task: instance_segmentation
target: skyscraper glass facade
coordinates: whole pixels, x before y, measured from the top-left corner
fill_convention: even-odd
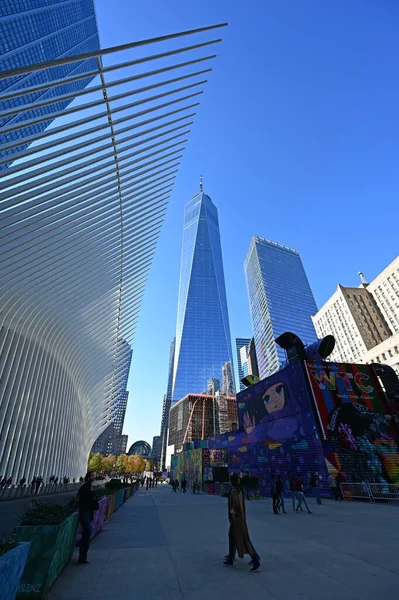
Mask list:
[[[129,394],[127,387],[132,357],[132,349],[129,343],[120,338],[118,341],[114,373],[113,387],[111,403],[111,422],[106,429],[98,437],[94,443],[91,452],[104,454],[115,453],[114,447],[120,446],[121,440],[123,438],[122,433],[128,400]]]
[[[230,332],[219,229],[218,212],[210,197],[201,191],[188,202],[185,209],[176,336],[176,342],[172,398],[174,403],[188,394],[201,393],[207,390],[209,380],[214,379],[222,380],[222,366],[229,361],[233,366]]]
[[[161,439],[161,468],[166,469],[166,459],[168,438],[169,416],[172,398],[173,378],[174,367],[175,347],[175,337],[171,343],[170,347],[169,362],[168,373],[167,392],[164,396],[163,401],[162,415],[160,435]]]
[[[21,0],[1,0],[0,5],[0,71],[8,71],[20,67],[93,51],[99,49],[99,39],[93,0],[37,0],[29,2]],[[87,86],[93,77],[90,77],[71,82],[66,82],[54,88],[42,89],[0,101],[0,146],[21,140],[25,142],[1,152],[0,156],[10,156],[10,162],[13,154],[27,147],[74,98],[56,102],[58,96],[77,92]],[[12,93],[18,90],[42,85],[48,82],[73,76],[92,71],[96,68],[96,59],[94,58],[0,80],[0,91],[5,94]],[[18,108],[39,101],[51,100],[56,99],[53,103],[18,113]],[[48,114],[48,120],[24,126],[24,121],[31,121]],[[0,170],[5,168],[11,163],[0,165]],[[2,133],[1,128],[10,129]]]
[[[248,374],[247,355],[248,357],[249,346],[251,339],[249,338],[236,338],[236,347],[237,361],[238,371],[239,387],[240,391],[244,390],[246,386],[240,381]],[[243,361],[243,355],[244,354],[245,358]]]
[[[285,351],[276,345],[275,339],[284,332],[289,331],[299,336],[305,344],[313,343],[317,337],[311,318],[318,310],[299,254],[296,250],[258,236],[253,236],[244,266],[259,369],[261,379],[275,372],[286,361]]]

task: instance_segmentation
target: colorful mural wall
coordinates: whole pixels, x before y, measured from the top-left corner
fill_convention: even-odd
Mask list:
[[[213,448],[226,447],[228,464],[231,471],[247,472],[259,479],[261,495],[269,495],[271,474],[281,475],[288,489],[288,479],[290,472],[303,475],[306,482],[313,471],[319,474],[320,487],[325,493],[329,493],[328,479],[329,475],[324,458],[323,448],[314,417],[313,408],[304,372],[301,364],[297,363],[286,368],[245,390],[237,395],[239,424],[239,431],[208,439],[208,445]]]
[[[171,464],[172,477],[179,480],[180,483],[183,478],[186,478],[188,489],[192,489],[194,482],[198,485],[202,485],[202,454],[203,450],[201,449],[192,449],[184,451],[172,457]]]
[[[281,475],[288,492],[288,479],[291,472],[302,475],[307,483],[312,472],[318,472],[320,490],[323,495],[330,495],[329,474],[339,475],[341,481],[356,482],[399,483],[399,433],[396,408],[390,405],[371,366],[307,361],[291,365],[241,392],[237,396],[239,427],[237,431],[208,438],[203,467],[200,466],[202,449],[185,451],[176,457],[178,469],[190,481],[199,481],[202,467],[205,480],[211,480],[213,465],[227,465],[230,472],[246,473],[258,477],[261,495],[270,495],[270,474]]]
[[[315,405],[315,413],[323,439],[324,453],[330,469],[340,473],[343,480],[348,482],[399,483],[399,457],[398,453],[399,433],[397,422],[394,417],[398,409],[388,401],[371,366],[350,364],[312,362],[307,360],[306,365]]]

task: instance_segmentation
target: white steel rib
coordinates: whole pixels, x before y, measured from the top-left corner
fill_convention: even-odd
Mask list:
[[[89,451],[96,438],[111,423],[118,342],[123,339],[132,344],[149,271],[176,173],[214,55],[211,50],[222,40],[213,35],[224,23],[20,68],[0,74],[0,80],[19,77],[67,63],[89,60],[90,70],[66,78],[19,89],[15,85],[0,96],[0,473],[17,481],[23,476],[29,481],[34,475],[79,477],[84,474]],[[65,93],[65,83],[95,77],[87,87],[75,93]],[[19,137],[23,129],[54,119],[50,126],[38,133]],[[73,99],[72,103],[59,114],[55,103]],[[29,94],[29,103],[17,102]],[[51,97],[40,93],[51,89]],[[196,43],[186,44],[193,35]],[[92,71],[94,57],[98,69]],[[61,85],[64,93],[56,95]],[[146,48],[155,45],[156,52]]]

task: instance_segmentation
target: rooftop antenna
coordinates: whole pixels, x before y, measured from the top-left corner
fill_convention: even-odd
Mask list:
[[[367,283],[369,283],[365,277],[363,272],[359,271],[358,274],[360,276],[361,282],[362,284],[367,285],[369,284]]]
[[[203,179],[201,174],[200,177],[200,192],[203,192]]]

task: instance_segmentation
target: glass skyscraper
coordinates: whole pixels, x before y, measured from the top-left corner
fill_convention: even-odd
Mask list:
[[[229,323],[218,217],[218,212],[210,197],[202,192],[202,183],[200,193],[196,194],[185,206],[177,321],[172,400],[176,402],[186,395],[205,392],[211,379],[216,379],[222,382],[222,368],[227,361],[233,365]]]
[[[236,345],[237,363],[238,369],[239,387],[240,391],[246,389],[246,387],[241,381],[248,373],[248,360],[249,345],[252,338],[236,338]]]
[[[161,468],[165,470],[166,466],[167,445],[168,439],[169,415],[172,399],[173,377],[174,368],[175,346],[175,337],[171,343],[170,348],[168,372],[167,391],[164,395],[163,402],[161,426],[160,432],[161,442]]]
[[[36,0],[28,2],[21,0],[1,0],[0,5],[0,71],[8,71],[21,67],[88,52],[99,49],[99,38],[93,0]],[[46,82],[64,79],[95,70],[97,66],[96,57],[86,60],[37,71],[27,74],[0,80],[0,91],[4,94],[9,94],[0,103],[0,146],[21,140],[22,144],[3,150],[0,156],[10,156],[10,163],[13,154],[27,147],[53,120],[62,111],[72,102],[73,97],[56,102],[57,97],[77,92],[87,86],[93,77],[63,83],[50,89],[45,87]],[[54,102],[28,111],[12,113],[12,109],[16,109],[34,102],[47,100],[55,98]],[[48,120],[24,126],[24,121],[31,121],[48,114]],[[11,97],[14,91],[28,88],[35,89],[23,95]],[[0,170],[7,167],[9,163],[0,166]],[[2,127],[10,130],[2,133]]]
[[[263,378],[277,371],[282,363],[286,360],[285,351],[275,344],[275,339],[284,332],[289,331],[299,336],[305,345],[314,342],[317,337],[311,318],[318,310],[299,254],[296,250],[258,236],[253,236],[244,266],[259,369],[259,376]]]
[[[120,446],[122,438],[126,438],[127,443],[127,436],[122,435],[129,394],[127,387],[133,351],[129,343],[122,339],[118,339],[114,371],[114,377],[112,385],[111,408],[111,422],[103,432],[98,437],[94,443],[91,452],[105,454],[116,454],[115,448]]]

